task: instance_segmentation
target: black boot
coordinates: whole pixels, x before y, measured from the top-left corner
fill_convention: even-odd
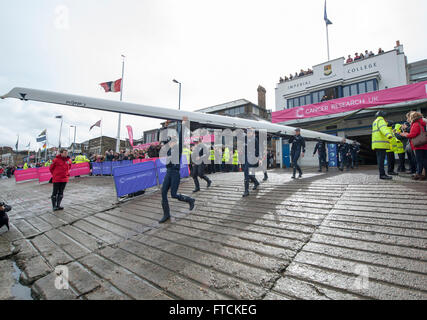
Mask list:
[[[256,176],[252,176],[251,179],[254,184],[253,190],[257,190],[257,189],[260,184],[255,177]]]
[[[209,188],[211,186],[212,182],[208,177],[204,176],[203,178],[207,183],[207,188]]]
[[[263,181],[267,181],[268,180],[268,176],[267,172],[264,172],[264,177]]]
[[[189,209],[191,212],[194,208],[195,203],[195,199],[192,198],[184,195],[179,194],[178,196],[177,194],[177,198],[179,201],[183,201],[189,203]]]
[[[158,222],[161,224],[164,223],[170,219],[170,212],[168,203],[163,203],[162,201],[162,206],[164,214],[162,219]]]
[[[53,211],[57,211],[58,210],[57,205],[57,196],[51,196],[52,205]]]
[[[243,196],[241,197],[245,197],[249,196],[249,181],[247,180],[244,181],[244,186],[245,190]]]
[[[197,178],[193,178],[195,186],[195,190],[194,188],[193,193],[196,193],[200,191],[200,187],[199,182]]]
[[[58,195],[57,198],[57,203],[56,207],[57,205],[57,210],[64,210],[64,208],[60,206],[61,202],[63,198],[63,195]]]

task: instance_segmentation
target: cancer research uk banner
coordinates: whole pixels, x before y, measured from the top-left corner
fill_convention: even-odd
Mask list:
[[[366,108],[397,103],[414,100],[427,99],[427,81],[422,82],[388,89],[387,89],[359,95],[343,98],[318,103],[275,112],[272,115],[272,122],[277,123],[299,119],[304,119],[358,110]]]
[[[144,190],[153,187],[157,185],[157,181],[156,170],[154,161],[149,161],[147,162],[141,163],[129,166],[114,168],[113,170],[114,180],[116,188],[116,192],[118,197]]]

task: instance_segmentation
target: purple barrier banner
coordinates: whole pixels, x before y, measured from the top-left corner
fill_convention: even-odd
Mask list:
[[[15,178],[16,182],[26,181],[31,180],[38,179],[38,168],[28,168],[30,169],[22,170],[16,170],[14,173]]]
[[[112,162],[108,161],[109,162],[105,161],[107,162],[103,162],[101,168],[102,166],[102,175],[111,175],[112,173]]]
[[[102,163],[100,162],[92,162],[92,174],[95,175],[102,175]]]
[[[155,162],[153,161],[146,162],[130,166],[114,168],[113,172],[116,189],[117,196],[120,197],[133,193],[144,190],[157,185]]]
[[[188,165],[187,158],[184,154],[181,159],[180,170],[180,177],[183,178],[188,177],[189,175],[189,169]]]
[[[166,158],[158,158],[155,162],[156,169],[157,175],[159,181],[159,185],[161,185],[162,184],[166,174],[167,169],[164,161],[166,161]]]

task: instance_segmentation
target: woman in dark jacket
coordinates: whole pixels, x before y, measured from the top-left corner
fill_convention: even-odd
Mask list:
[[[427,171],[427,144],[418,147],[414,147],[412,139],[420,135],[421,133],[426,131],[426,122],[424,122],[422,114],[417,112],[411,112],[410,117],[411,126],[411,130],[409,134],[404,132],[402,135],[407,138],[411,139],[410,142],[412,150],[415,150],[416,159],[417,163],[417,174],[412,178],[415,180],[419,180],[423,181],[427,179],[425,175],[422,175],[423,169]]]
[[[71,167],[71,160],[69,156],[68,158],[68,153],[66,149],[61,149],[60,152],[53,161],[49,168],[52,175],[53,189],[51,199],[52,201],[53,211],[63,210],[64,208],[60,206],[63,196],[63,194],[66,184],[69,180],[69,176],[70,176],[69,172]]]

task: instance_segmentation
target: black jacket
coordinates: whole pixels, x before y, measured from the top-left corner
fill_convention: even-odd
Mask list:
[[[289,143],[292,144],[291,153],[293,155],[297,155],[301,153],[301,149],[304,154],[305,152],[305,139],[300,135],[298,136],[293,136],[289,139]]]
[[[258,163],[254,164],[249,163],[248,154],[248,145],[252,145],[253,144],[253,140],[255,140],[255,157],[259,157],[259,141],[258,139],[255,135],[251,138],[250,139],[247,135],[245,138],[245,164],[247,164],[252,167],[257,167],[258,165]]]
[[[325,154],[326,154],[326,143],[323,141],[321,141],[317,143],[314,150],[313,155],[317,154],[315,153],[318,152],[319,152],[319,156]]]
[[[339,152],[341,156],[347,156],[350,152],[351,154],[351,148],[349,144],[347,143],[343,144],[339,144],[338,147],[338,152]]]

